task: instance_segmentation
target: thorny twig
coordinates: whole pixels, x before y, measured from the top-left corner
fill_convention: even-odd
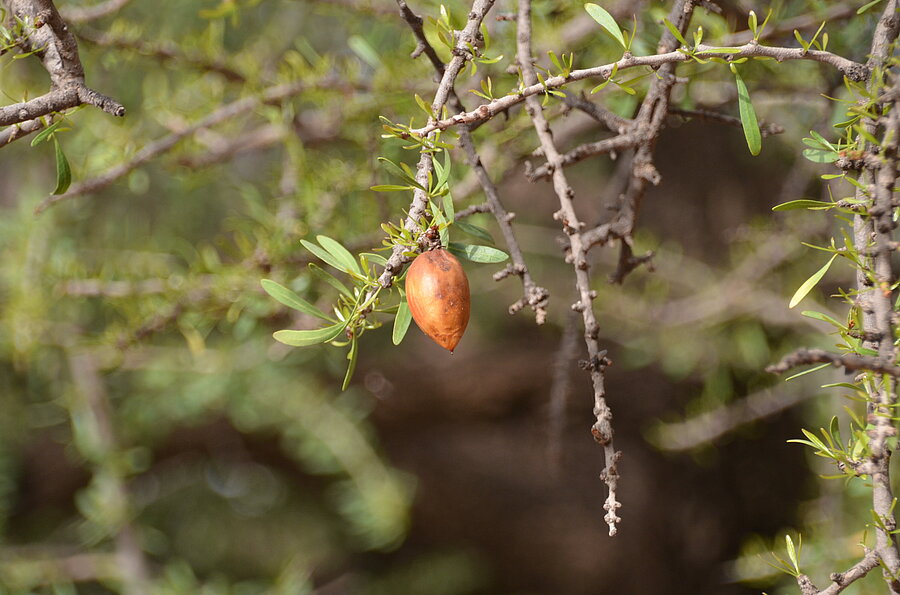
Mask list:
[[[800,349],[783,358],[779,363],[766,367],[767,372],[781,374],[799,366],[816,363],[827,363],[837,367],[842,367],[848,372],[866,370],[881,374],[886,374],[900,379],[900,367],[876,357],[870,357],[851,354],[838,355],[819,349]]]
[[[533,96],[540,95],[579,80],[591,78],[609,79],[615,66],[619,71],[640,66],[648,66],[655,69],[692,60],[691,55],[673,50],[647,56],[635,56],[627,54],[617,62],[585,69],[572,70],[568,76],[559,75],[546,78],[543,82],[528,85],[512,93],[485,103],[470,111],[454,115],[438,121],[430,122],[423,127],[409,130],[410,135],[423,136],[438,130],[445,130],[454,126],[477,123],[490,119]],[[866,66],[827,51],[811,50],[807,51],[800,48],[772,47],[750,42],[744,45],[735,47],[733,52],[726,54],[716,51],[724,48],[701,44],[694,55],[701,58],[722,57],[733,60],[748,57],[768,57],[778,61],[797,60],[811,60],[831,65],[853,81],[868,80],[870,69]]]
[[[577,216],[573,202],[574,193],[564,173],[560,155],[555,145],[549,125],[542,112],[540,100],[535,95],[526,98],[526,110],[531,118],[544,155],[553,168],[552,180],[554,189],[559,201],[560,209],[554,216],[562,225],[569,238],[572,261],[575,271],[578,300],[572,308],[581,312],[584,326],[584,334],[589,359],[586,364],[591,376],[594,395],[594,413],[597,419],[591,430],[597,442],[605,448],[605,466],[601,476],[608,488],[608,496],[604,505],[610,537],[617,533],[617,526],[621,519],[617,514],[621,505],[616,497],[619,476],[617,465],[621,453],[615,450],[613,440],[612,413],[606,401],[604,370],[609,363],[599,345],[598,339],[599,329],[592,303],[596,293],[590,289],[589,264],[587,260],[587,247],[582,243],[581,230],[584,225]],[[517,58],[525,85],[534,85],[537,81],[531,54],[531,0],[520,0],[518,4],[517,25]]]
[[[900,595],[900,554],[893,531],[897,527],[894,512],[895,501],[890,476],[891,449],[887,442],[898,434],[893,421],[894,409],[897,403],[896,380],[900,375],[900,367],[895,366],[893,299],[891,287],[894,277],[891,260],[894,225],[893,195],[897,177],[898,155],[897,137],[900,132],[900,116],[894,104],[881,122],[865,118],[864,125],[871,138],[881,131],[882,139],[878,159],[865,161],[856,194],[857,203],[866,205],[866,210],[854,214],[854,247],[865,259],[857,269],[856,280],[859,306],[862,316],[863,347],[878,353],[873,357],[847,354],[840,356],[816,350],[798,352],[773,368],[777,370],[796,361],[827,361],[850,369],[871,371],[876,374],[864,383],[868,396],[867,410],[870,427],[867,432],[869,454],[861,464],[871,478],[873,512],[879,520],[875,527],[875,547],[848,572],[832,575],[832,585],[820,592],[806,575],[798,575],[797,580],[803,595],[835,594],[879,566],[883,568],[883,576],[890,593]],[[876,27],[866,68],[871,72],[880,72],[889,59],[900,28],[897,0],[888,0]],[[869,92],[880,93],[880,77],[872,76],[868,86]],[[886,103],[897,102],[899,83],[882,99]],[[873,147],[867,142],[866,151],[872,152]]]

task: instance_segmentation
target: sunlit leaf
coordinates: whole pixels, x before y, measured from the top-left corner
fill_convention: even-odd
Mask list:
[[[835,253],[824,266],[823,266],[800,286],[793,296],[789,304],[789,308],[793,308],[808,295],[808,294],[819,282],[825,275],[833,262],[837,256]]]
[[[615,20],[610,13],[598,5],[593,3],[587,3],[583,6],[590,16],[621,44],[623,48],[627,49],[627,45],[623,36],[621,30]]]

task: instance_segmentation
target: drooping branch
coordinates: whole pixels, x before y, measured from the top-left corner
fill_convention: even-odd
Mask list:
[[[15,17],[24,23],[23,35],[20,39],[20,49],[24,52],[34,52],[41,60],[51,79],[50,91],[31,100],[0,107],[0,127],[25,122],[84,104],[89,104],[115,116],[125,116],[125,108],[118,102],[88,87],[85,82],[85,73],[79,58],[77,43],[51,0],[0,0],[8,13],[8,26],[15,27]]]
[[[594,439],[604,447],[605,463],[601,476],[608,489],[608,496],[603,506],[606,511],[604,519],[608,526],[610,537],[617,533],[619,521],[618,510],[621,506],[617,497],[619,475],[617,466],[621,453],[615,450],[613,440],[612,413],[606,401],[605,380],[604,371],[609,362],[605,357],[606,351],[601,349],[598,341],[599,327],[593,308],[593,300],[597,295],[590,287],[590,266],[587,259],[587,249],[582,241],[581,231],[584,226],[576,213],[573,202],[574,192],[568,181],[563,168],[562,157],[555,145],[550,127],[543,113],[540,100],[532,94],[525,99],[525,107],[531,119],[545,157],[552,170],[552,183],[561,208],[553,215],[561,224],[569,239],[571,250],[570,258],[574,268],[578,299],[572,309],[581,313],[584,327],[584,336],[589,358],[583,365],[590,373],[594,395],[594,412],[596,420],[591,429]],[[519,0],[517,19],[517,58],[525,86],[534,86],[538,79],[534,69],[531,45],[531,0]]]

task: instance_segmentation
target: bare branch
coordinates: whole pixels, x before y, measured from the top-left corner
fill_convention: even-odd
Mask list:
[[[593,308],[593,300],[597,295],[590,287],[589,265],[580,232],[584,225],[579,219],[573,204],[574,192],[568,182],[563,169],[562,158],[555,145],[550,127],[542,111],[540,100],[534,95],[526,97],[526,110],[531,118],[544,155],[552,170],[553,186],[561,208],[553,215],[562,225],[569,238],[571,249],[571,262],[574,267],[578,299],[572,309],[581,312],[584,326],[584,336],[589,358],[584,364],[591,377],[594,395],[594,413],[596,420],[591,429],[594,439],[604,447],[605,461],[601,477],[608,487],[608,496],[603,507],[606,512],[604,518],[609,528],[609,535],[613,537],[617,533],[619,521],[618,510],[621,506],[616,497],[619,475],[617,466],[621,453],[615,450],[613,440],[612,413],[606,401],[604,369],[609,363],[605,356],[606,351],[600,349],[598,340],[599,328]],[[531,0],[519,0],[517,19],[517,58],[525,85],[533,86],[538,82],[531,56]]]
[[[896,378],[900,378],[900,367],[876,357],[868,357],[851,354],[837,355],[818,349],[811,350],[802,348],[783,358],[779,363],[767,367],[766,371],[771,373],[780,374],[803,365],[818,363],[827,363],[837,367],[843,367],[847,373],[855,371],[869,371],[881,374],[887,374]]]

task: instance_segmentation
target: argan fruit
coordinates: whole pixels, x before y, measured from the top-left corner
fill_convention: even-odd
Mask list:
[[[451,254],[443,249],[439,248],[421,254],[415,258],[409,268],[406,278],[406,291],[409,308],[413,318],[420,329],[442,347],[452,352],[460,340],[466,328],[470,313],[470,293],[467,277],[459,261]]]

